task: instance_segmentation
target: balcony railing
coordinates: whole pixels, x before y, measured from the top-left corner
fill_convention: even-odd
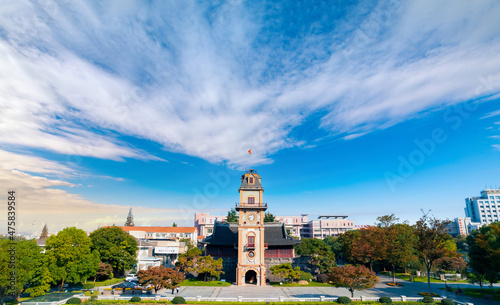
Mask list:
[[[267,208],[267,203],[256,203],[240,202],[236,202],[235,205],[236,208],[242,207],[249,208]]]
[[[249,249],[255,249],[255,243],[247,243],[246,248]],[[268,243],[264,243],[264,249],[268,249]],[[234,245],[234,249],[238,249],[238,245],[236,242]]]

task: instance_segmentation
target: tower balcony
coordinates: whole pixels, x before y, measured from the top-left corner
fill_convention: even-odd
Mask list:
[[[256,248],[256,244],[254,243],[247,243],[245,248],[248,250],[255,250]],[[268,249],[268,243],[264,243],[264,249]],[[235,250],[237,247],[237,245],[235,245]]]
[[[235,208],[238,212],[240,209],[253,210],[266,210],[267,208],[267,203],[256,203],[240,202],[236,202],[235,204]]]

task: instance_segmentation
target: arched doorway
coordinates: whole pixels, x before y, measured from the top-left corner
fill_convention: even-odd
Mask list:
[[[254,270],[250,270],[246,272],[245,277],[245,284],[252,284],[256,285],[257,283],[257,274]]]

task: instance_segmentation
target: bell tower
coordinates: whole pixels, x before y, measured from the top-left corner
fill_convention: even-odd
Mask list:
[[[239,189],[240,199],[239,203],[236,203],[236,209],[239,213],[238,236],[238,260],[236,274],[236,285],[249,285],[266,286],[266,272],[264,252],[268,245],[264,241],[264,212],[267,208],[267,203],[263,203],[263,188],[261,184],[261,176],[255,171],[251,169],[241,176],[241,185]]]

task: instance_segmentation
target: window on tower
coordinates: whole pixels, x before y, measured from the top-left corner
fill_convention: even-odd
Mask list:
[[[255,198],[253,197],[248,197],[248,203],[250,204],[254,204],[255,202]]]
[[[249,184],[253,184],[254,182],[254,178],[253,177],[249,177]]]

